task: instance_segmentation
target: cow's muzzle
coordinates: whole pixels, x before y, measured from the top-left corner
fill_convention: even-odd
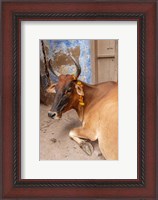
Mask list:
[[[53,119],[59,119],[60,118],[57,112],[48,111],[48,117],[49,117]]]

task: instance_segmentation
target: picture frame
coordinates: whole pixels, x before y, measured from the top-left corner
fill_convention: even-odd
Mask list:
[[[2,172],[2,199],[13,198],[58,198],[73,198],[77,197],[84,198],[112,198],[155,199],[158,197],[157,188],[157,179],[156,175],[157,167],[157,148],[156,141],[157,137],[156,128],[156,41],[156,11],[157,5],[156,1],[151,1],[131,2],[133,1],[113,2],[104,1],[98,2],[44,2],[11,2],[2,2],[2,94]],[[20,23],[24,20],[33,21],[48,21],[52,20],[56,21],[91,20],[97,21],[102,20],[130,21],[135,20],[138,24],[138,91],[138,149],[137,153],[138,157],[138,178],[130,180],[116,179],[118,180],[82,179],[53,179],[21,179],[21,39]]]

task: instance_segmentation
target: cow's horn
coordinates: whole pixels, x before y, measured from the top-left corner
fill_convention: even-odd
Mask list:
[[[77,72],[76,73],[76,78],[78,78],[81,72],[81,66],[80,65],[72,55],[70,52],[69,54],[68,54],[74,63],[75,63]]]
[[[53,74],[57,77],[61,76],[60,75],[60,73],[53,69],[52,63],[51,65],[52,60],[50,59],[48,63],[49,63],[49,68]]]

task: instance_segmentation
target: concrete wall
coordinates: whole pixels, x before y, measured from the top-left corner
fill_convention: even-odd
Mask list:
[[[63,54],[66,53],[68,51],[72,52],[72,54],[79,62],[81,66],[81,74],[79,78],[81,80],[85,82],[90,83],[92,82],[92,78],[91,61],[91,51],[90,40],[44,40],[44,41],[48,48],[46,52],[47,52],[47,55],[48,59],[51,58],[53,62],[52,62],[55,69],[63,74],[65,74],[69,73],[74,74],[76,69],[74,63]],[[42,51],[41,53],[41,61],[42,59]]]

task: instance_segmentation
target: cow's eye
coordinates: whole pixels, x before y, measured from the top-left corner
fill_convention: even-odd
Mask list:
[[[72,89],[73,88],[68,88],[65,92],[65,94],[71,93]]]

